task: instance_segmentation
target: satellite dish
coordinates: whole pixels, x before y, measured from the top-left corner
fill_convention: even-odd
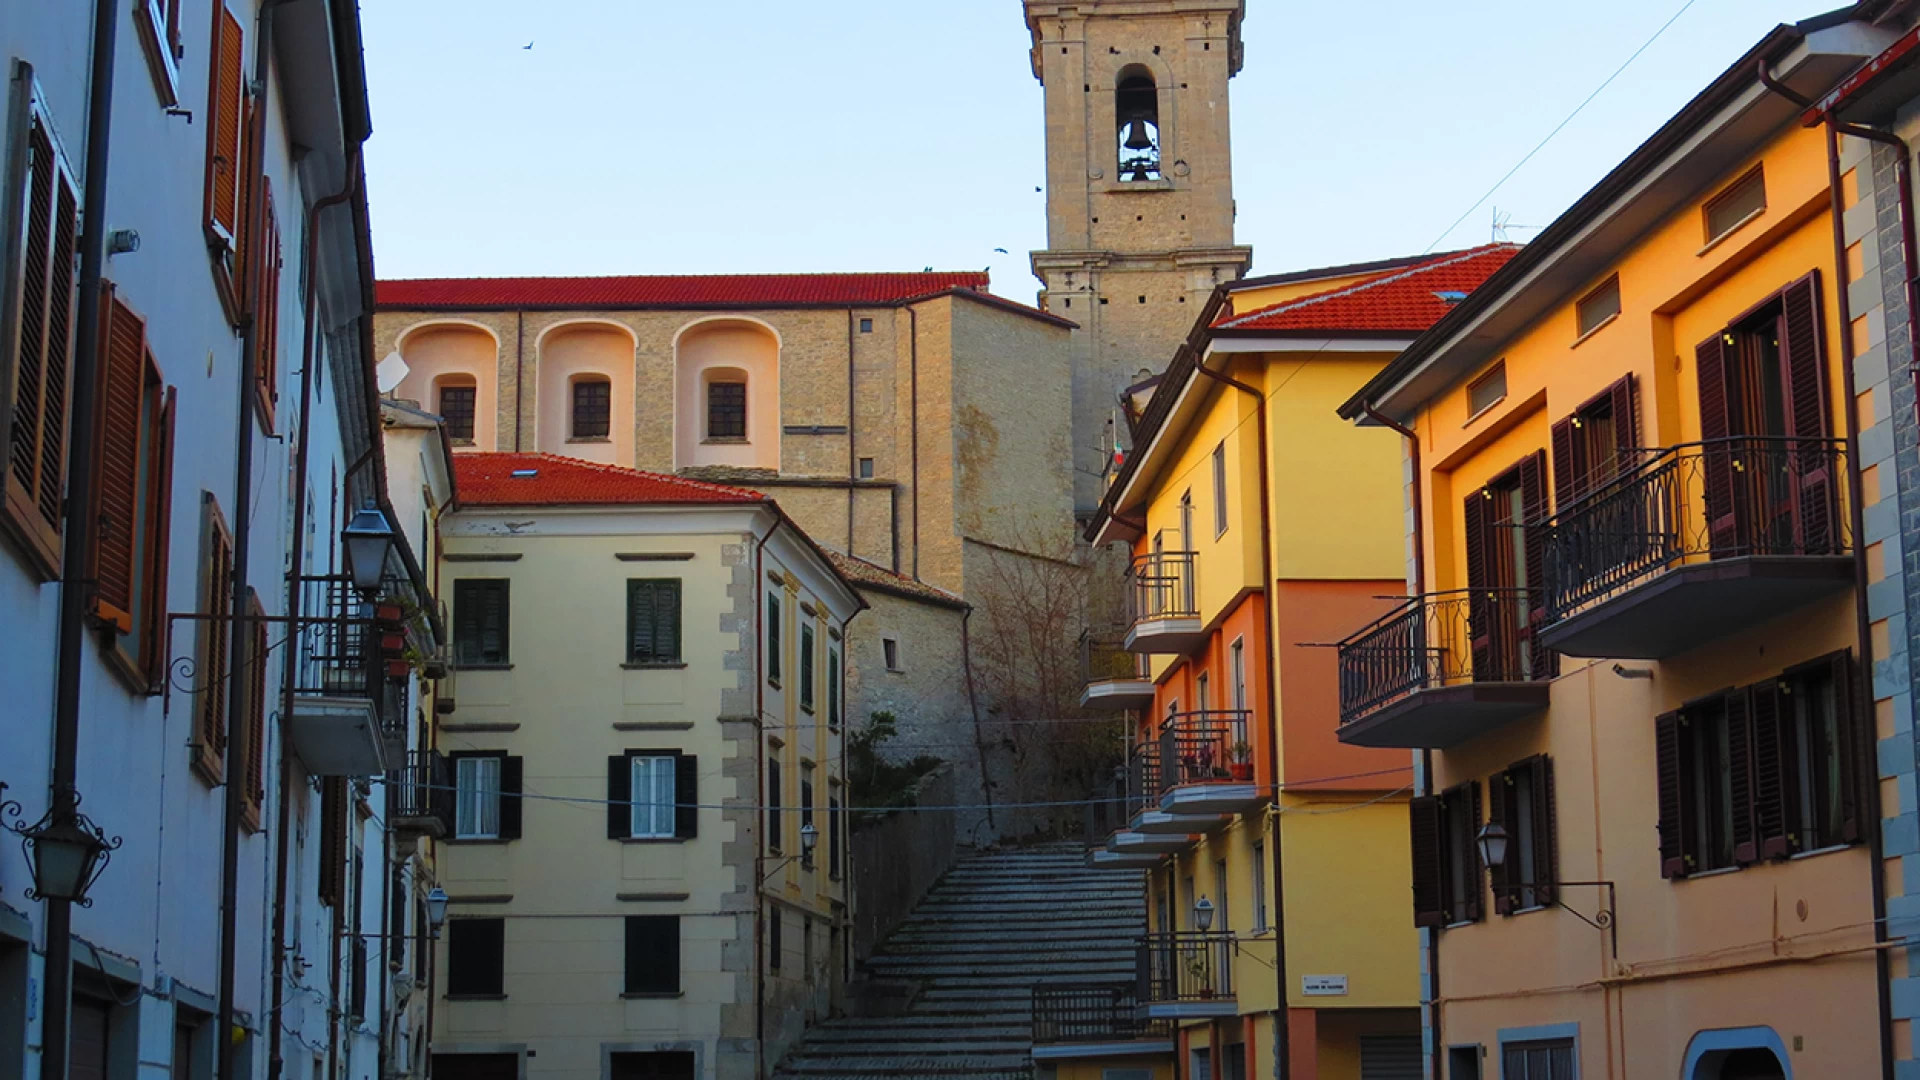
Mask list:
[[[391,394],[408,375],[410,370],[400,353],[396,350],[390,353],[378,363],[376,370],[377,385],[381,394]]]

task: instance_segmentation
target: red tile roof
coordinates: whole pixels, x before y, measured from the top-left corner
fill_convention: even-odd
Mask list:
[[[1521,250],[1518,244],[1497,244],[1441,255],[1405,268],[1383,273],[1359,282],[1237,315],[1222,315],[1214,324],[1213,330],[1261,333],[1308,331],[1327,332],[1381,332],[1414,335],[1425,331]]]
[[[546,309],[709,309],[882,305],[963,288],[985,291],[990,281],[986,272],[931,272],[927,273],[838,273],[739,275],[668,275],[601,277],[440,278],[386,280],[376,283],[376,303],[379,308],[402,310],[442,309],[455,310],[523,308]]]
[[[593,463],[546,453],[458,453],[454,459],[457,498],[462,506],[560,506],[603,505],[764,504],[772,501],[756,492],[681,477]]]
[[[870,561],[827,549],[825,554],[840,576],[857,587],[862,587],[955,608],[964,608],[968,606],[965,600],[950,592],[896,573]]]

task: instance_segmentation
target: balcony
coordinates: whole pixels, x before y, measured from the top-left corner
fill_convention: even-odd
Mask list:
[[[1198,611],[1195,581],[1195,555],[1191,552],[1156,552],[1135,558],[1129,570],[1129,623],[1123,645],[1129,651],[1139,653],[1183,653],[1204,640],[1204,627]]]
[[[1238,944],[1231,932],[1176,932],[1145,935],[1139,942],[1136,956],[1137,986],[1137,1014],[1144,1019],[1203,1019],[1235,1016],[1237,1012],[1233,976]]]
[[[1159,737],[1160,810],[1175,814],[1196,815],[1235,814],[1258,806],[1261,793],[1254,781],[1246,710],[1205,710],[1171,715],[1162,721]]]
[[[1044,1062],[1083,1058],[1146,1055],[1171,1055],[1175,1050],[1173,1025],[1169,1020],[1141,1018],[1135,986],[1082,985],[1036,986],[1032,991],[1032,1025],[1033,1059]]]
[[[1153,701],[1155,689],[1142,656],[1127,651],[1122,634],[1100,635],[1090,631],[1081,638],[1082,663],[1086,681],[1080,700],[1081,707],[1106,711],[1120,711],[1150,707]]]
[[[1547,601],[1541,640],[1558,652],[1580,657],[1661,659],[1786,614],[1852,587],[1854,541],[1848,525],[1844,443],[1836,441],[1741,436],[1644,452],[1645,459],[1548,519],[1545,545]]]
[[[370,605],[360,598],[344,575],[302,579],[304,621],[296,627],[289,662],[295,666],[293,708],[287,727],[290,744],[312,775],[370,777],[386,771],[382,730],[383,710],[392,707],[386,678],[375,666]]]
[[[405,756],[405,766],[389,771],[387,779],[389,797],[388,816],[395,834],[407,839],[424,836],[439,839],[453,833],[454,803],[453,779],[447,759],[437,750],[413,750]]]
[[[1173,844],[1172,850],[1182,849],[1193,835],[1208,832],[1230,820],[1219,813],[1170,812],[1160,808],[1159,802],[1165,790],[1161,781],[1161,741],[1157,738],[1134,746],[1129,758],[1126,794],[1126,827],[1112,838],[1118,842],[1123,834],[1148,836],[1163,844]],[[1140,857],[1152,845],[1129,839],[1114,849]]]
[[[1530,608],[1525,590],[1476,588],[1415,597],[1338,644],[1341,740],[1354,746],[1445,749],[1546,708],[1553,658],[1530,637]]]

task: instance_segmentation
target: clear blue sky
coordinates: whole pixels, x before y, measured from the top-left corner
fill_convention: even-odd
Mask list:
[[[375,132],[367,152],[377,263],[382,277],[992,268],[996,293],[1031,300],[1027,251],[1044,246],[1042,90],[1031,74],[1019,0],[736,0],[723,4],[628,0],[372,0],[362,6]],[[1449,235],[1446,228],[1676,12],[1685,0],[1625,0],[1579,5],[1527,0],[1383,0],[1367,5],[1309,0],[1248,0],[1245,70],[1231,84],[1239,242],[1254,246],[1256,274],[1486,242],[1493,205],[1517,226],[1546,224],[1771,27],[1839,6],[1839,0],[1697,0],[1660,40],[1489,202]]]

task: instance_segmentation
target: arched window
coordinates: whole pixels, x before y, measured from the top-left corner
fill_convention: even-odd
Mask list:
[[[1121,71],[1115,94],[1118,166],[1118,177],[1123,182],[1161,179],[1160,163],[1161,155],[1157,89],[1153,78],[1143,67],[1131,66]]]
[[[477,382],[471,375],[447,375],[436,380],[434,408],[443,419],[447,437],[456,445],[472,445],[475,440]]]
[[[573,380],[571,386],[571,439],[604,439],[610,436],[612,388],[611,380],[600,376],[580,376]]]

